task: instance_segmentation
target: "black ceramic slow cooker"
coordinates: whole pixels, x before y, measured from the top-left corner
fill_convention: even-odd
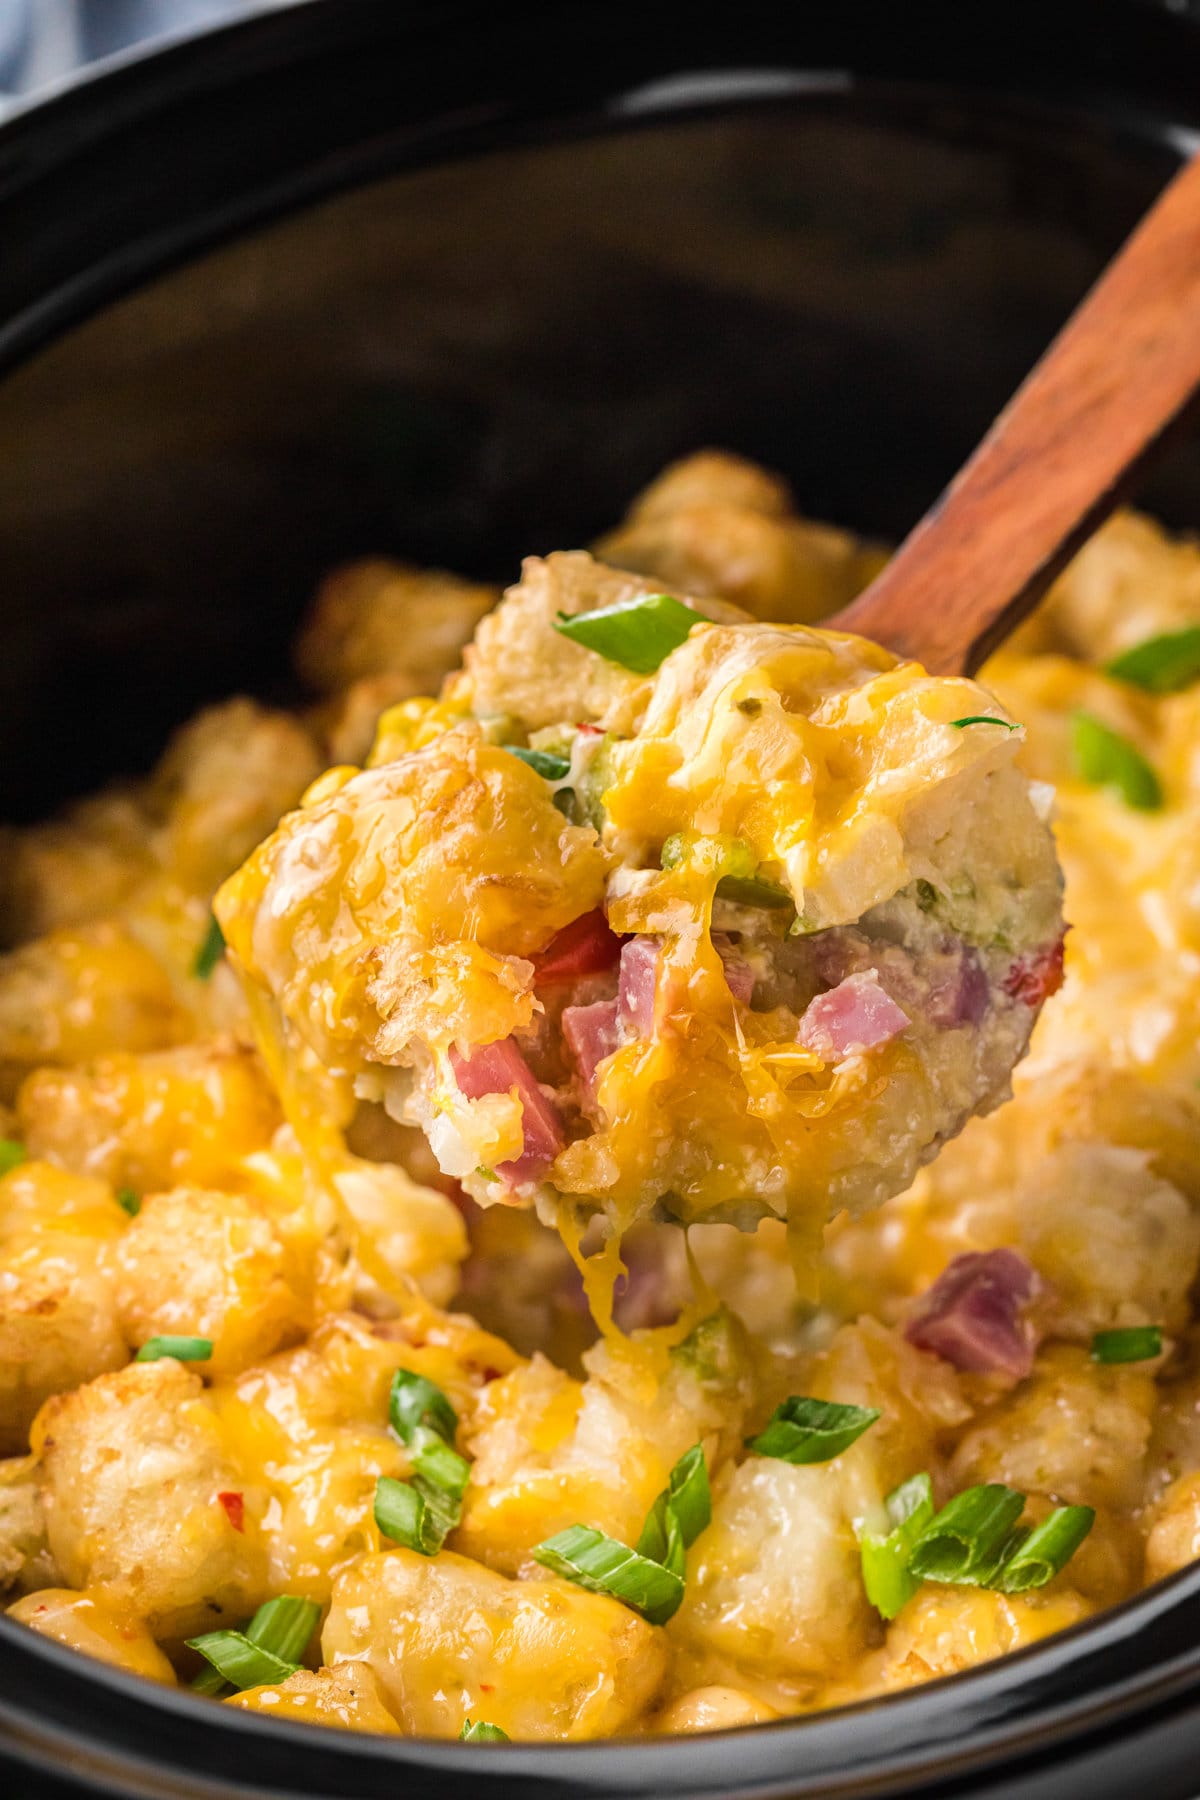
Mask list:
[[[694,4],[311,0],[117,67],[8,121],[0,146],[0,815],[22,820],[150,760],[170,727],[201,702],[241,689],[282,693],[288,636],[318,573],[342,556],[380,550],[508,580],[520,555],[589,540],[667,458],[708,442],[730,446],[785,470],[808,513],[897,537],[928,504],[1179,160],[1200,140],[1200,13],[1134,0],[1023,4]],[[533,1748],[378,1740],[283,1725],[129,1679],[0,1619],[0,1794],[7,1800],[311,1800],[746,1797],[1004,1796],[1006,1800],[1186,1800],[1200,1789],[1200,1568],[1048,1643],[917,1692],[802,1720],[686,1740]],[[1200,524],[1200,442],[1182,443],[1142,498],[1174,524]]]

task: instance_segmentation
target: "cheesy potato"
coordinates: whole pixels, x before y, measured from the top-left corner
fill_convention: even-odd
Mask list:
[[[743,459],[708,450],[668,468],[594,547],[530,559],[509,590],[385,561],[355,563],[325,579],[293,654],[308,693],[292,711],[237,697],[183,724],[154,771],[7,838],[0,876],[0,1581],[13,1621],[126,1671],[257,1713],[361,1733],[532,1742],[729,1729],[904,1690],[1033,1644],[1190,1565],[1200,1553],[1200,547],[1127,513],[1099,532],[977,683],[937,681],[870,644],[819,628],[880,566],[879,549],[799,516],[784,482]]]

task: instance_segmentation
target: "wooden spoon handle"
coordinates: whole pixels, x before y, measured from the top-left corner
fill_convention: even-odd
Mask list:
[[[999,641],[1030,611],[1060,569],[1117,502],[1140,461],[1187,404],[1200,384],[1200,155],[1176,176],[1078,308],[951,485],[864,594],[826,624],[871,638],[939,673],[971,673]]]

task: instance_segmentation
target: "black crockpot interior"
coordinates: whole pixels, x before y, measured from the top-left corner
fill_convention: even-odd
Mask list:
[[[286,644],[316,577],[339,557],[381,551],[507,580],[522,553],[578,543],[605,527],[664,460],[705,442],[728,445],[784,470],[807,511],[875,533],[898,536],[929,503],[1175,165],[1200,121],[1200,24],[1135,0],[981,8],[742,5],[719,16],[679,5],[394,6],[393,0],[314,0],[108,76],[0,130],[0,532],[5,654],[0,660],[0,817],[29,818],[115,774],[146,767],[168,730],[199,703],[240,689],[289,696]],[[0,1626],[0,1791],[23,1800],[85,1792],[220,1800],[316,1796],[821,1796],[996,1794],[1028,1800],[1191,1793],[1200,1659],[1200,1583],[1189,1575],[1055,1644],[901,1701],[706,1742],[491,1752],[304,1736],[236,1714],[223,1721]],[[1200,445],[1189,439],[1157,473],[1145,499],[1175,523],[1200,522]]]

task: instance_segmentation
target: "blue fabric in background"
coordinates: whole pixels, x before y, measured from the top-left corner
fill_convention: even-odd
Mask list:
[[[255,0],[0,0],[0,106],[67,79],[84,65],[162,36],[218,24],[255,7]],[[257,10],[263,10],[264,0],[257,0]],[[265,0],[265,4],[279,4],[281,0]]]
[[[27,0],[0,0],[0,91],[16,86],[18,68],[24,61],[28,41],[29,9]]]
[[[81,47],[86,60],[96,59],[155,36],[215,23],[245,8],[235,0],[77,0]]]

